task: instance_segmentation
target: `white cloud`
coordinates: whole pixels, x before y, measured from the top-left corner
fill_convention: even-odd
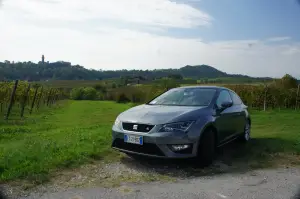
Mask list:
[[[73,21],[81,21],[89,19],[116,20],[126,22],[167,27],[189,28],[197,26],[208,25],[211,23],[212,17],[207,14],[206,13],[186,4],[181,4],[167,0],[86,0],[45,0],[7,0],[5,3],[8,9],[17,9],[26,13],[25,17],[46,20],[61,20],[61,19]]]
[[[289,37],[271,37],[273,38],[268,38],[267,41],[273,42],[277,42],[289,40],[292,38]]]
[[[29,0],[6,0],[0,14],[0,45],[0,60],[31,61],[37,62],[40,58],[41,54],[45,54],[47,60],[54,61],[63,60],[82,65],[88,68],[101,69],[129,69],[136,68],[143,69],[166,68],[178,68],[185,65],[208,64],[228,73],[237,73],[258,76],[283,76],[286,72],[300,78],[299,64],[300,60],[300,43],[287,44],[266,42],[254,39],[248,40],[206,42],[200,39],[178,38],[157,35],[125,28],[121,29],[112,25],[104,24],[99,21],[74,28],[70,21],[85,22],[89,16],[79,12],[77,16],[73,16],[79,8],[80,1],[76,1],[67,8],[65,4],[64,9],[57,7],[59,18],[53,14],[44,10],[45,16],[38,9],[42,8],[38,2],[39,7],[34,8],[33,4],[26,8],[19,7],[23,12],[17,9],[16,2],[24,2]],[[147,24],[167,24],[166,26],[186,27],[203,24],[198,22],[191,18],[191,14],[183,10],[189,6],[175,4],[168,7],[172,3],[165,0],[154,0],[156,1],[167,2],[165,11],[157,11],[166,18],[151,17],[149,9],[156,10],[152,8],[146,8],[146,2],[154,2],[143,0],[130,0],[131,4],[138,3],[140,12],[132,8],[130,13],[124,13],[123,9],[128,8],[119,0],[116,5],[120,6],[116,15],[106,13],[107,17],[124,20]],[[97,12],[94,4],[81,4],[85,10],[90,10],[92,16],[96,16]],[[38,16],[41,21],[45,21],[46,24],[37,26],[33,16]],[[56,3],[47,3],[49,7],[59,5]],[[65,25],[54,26],[63,21]],[[138,20],[132,17],[141,15]],[[172,10],[175,5],[181,7]],[[108,0],[113,3],[118,0]],[[30,10],[29,14],[23,10]],[[174,22],[170,19],[174,15]],[[30,0],[34,3],[39,0]],[[28,19],[20,21],[20,20],[27,17]],[[51,21],[51,26],[47,25]],[[88,2],[97,2],[89,0]]]

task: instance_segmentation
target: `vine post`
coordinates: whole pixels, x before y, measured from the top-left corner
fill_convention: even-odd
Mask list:
[[[28,97],[31,85],[29,83],[26,91],[25,91],[22,104],[21,107],[21,115],[20,113],[21,119],[24,115],[24,111]]]
[[[31,106],[30,110],[30,114],[32,114],[32,111],[36,100],[38,89],[40,87],[37,86],[35,90],[34,96]]]
[[[39,109],[40,103],[41,99],[42,100],[43,91],[43,87],[42,85],[39,97],[37,103],[36,109]]]
[[[298,99],[300,87],[300,84],[298,84],[298,87],[296,97],[295,110],[299,109],[298,108]]]
[[[13,105],[15,95],[18,84],[18,82],[20,81],[16,80],[11,94],[8,108],[5,118],[5,120],[8,120],[11,110],[11,109]]]
[[[264,111],[266,111],[266,105],[267,95],[268,87],[266,84],[265,84],[264,88],[265,86],[264,91],[264,102],[263,107],[264,105]]]

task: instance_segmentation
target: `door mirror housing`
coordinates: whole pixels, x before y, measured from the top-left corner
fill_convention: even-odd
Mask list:
[[[221,105],[221,109],[225,110],[225,109],[230,107],[233,106],[233,102],[232,102],[226,101],[228,102],[223,102]]]

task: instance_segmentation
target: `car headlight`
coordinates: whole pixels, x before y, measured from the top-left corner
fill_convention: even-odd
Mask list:
[[[122,123],[121,122],[117,117],[114,123],[114,126],[118,127],[119,128],[120,128]]]
[[[191,126],[194,122],[195,121],[188,121],[186,122],[181,122],[171,123],[163,125],[163,127],[158,131],[161,132],[172,132],[177,131],[186,132]]]

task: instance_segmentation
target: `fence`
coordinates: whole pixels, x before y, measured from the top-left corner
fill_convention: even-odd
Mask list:
[[[43,86],[36,84],[31,84],[27,82],[21,81],[16,80],[15,82],[0,82],[0,111],[1,115],[3,115],[5,120],[8,120],[14,113],[17,117],[24,118],[25,113],[32,114],[33,110],[38,110],[41,106],[45,106],[49,107],[55,104],[59,100],[64,99],[64,93],[62,89],[44,88]]]

